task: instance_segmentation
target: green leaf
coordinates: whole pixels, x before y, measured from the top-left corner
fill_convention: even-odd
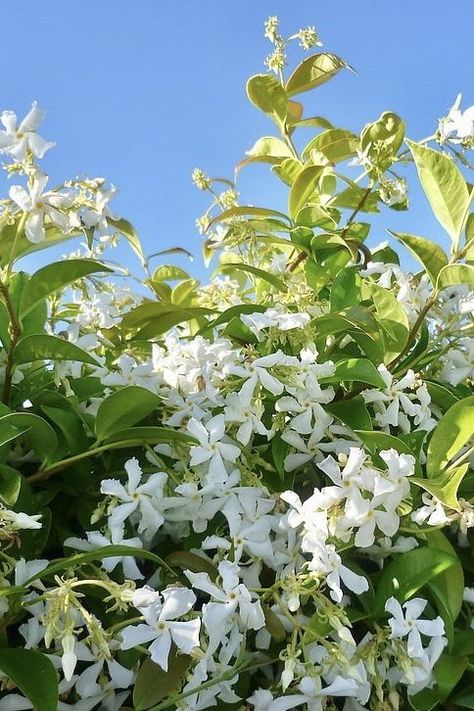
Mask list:
[[[466,264],[452,264],[443,268],[439,273],[436,285],[437,289],[440,290],[453,286],[464,284],[474,288],[474,266]]]
[[[60,290],[79,279],[94,273],[103,272],[112,272],[112,269],[99,262],[89,259],[69,259],[59,262],[49,264],[33,274],[27,283],[23,291],[21,302],[20,317],[24,317],[41,301],[50,295]]]
[[[131,223],[122,218],[115,220],[108,217],[108,222],[124,236],[127,240],[132,249],[139,258],[142,265],[146,263],[146,261],[139,237]]]
[[[182,279],[188,279],[189,275],[186,271],[177,266],[173,265],[161,265],[155,270],[153,274],[152,281],[157,282],[161,282],[172,281]]]
[[[201,329],[198,335],[205,332],[210,331],[218,326],[228,322],[234,318],[244,314],[262,313],[266,310],[265,306],[258,304],[241,304],[230,307],[224,311],[214,320]]]
[[[289,78],[286,85],[286,94],[290,97],[296,94],[305,92],[323,84],[328,81],[338,73],[342,68],[352,69],[343,59],[333,54],[327,53],[320,53],[307,58],[297,66]]]
[[[455,550],[442,531],[433,529],[426,537],[429,547],[444,551],[456,558],[456,563],[448,569],[442,572],[429,581],[426,586],[431,592],[436,601],[439,612],[445,623],[446,634],[451,645],[458,640],[458,632],[454,633],[454,625],[461,610],[465,583],[463,569]],[[459,652],[463,655],[467,652]]]
[[[409,326],[407,314],[397,299],[393,292],[374,283],[369,283],[368,288],[369,292],[374,303],[382,333],[382,337],[385,347],[385,355],[384,362],[388,363],[401,353],[407,341],[409,332]]]
[[[250,265],[242,263],[226,263],[220,267],[220,271],[234,271],[234,270],[247,272],[269,283],[279,291],[286,292],[288,288],[284,282],[278,277],[266,271]]]
[[[474,684],[470,684],[464,688],[454,696],[450,699],[450,703],[454,705],[456,709],[474,709]]]
[[[366,432],[372,430],[372,421],[362,397],[359,395],[345,401],[341,400],[332,402],[325,406],[325,409],[343,423],[355,431],[360,428]]]
[[[11,507],[14,506],[20,493],[22,482],[22,477],[19,471],[5,464],[1,463],[0,466],[0,497],[7,507]]]
[[[266,604],[262,604],[262,609],[264,614],[265,620],[265,627],[273,639],[277,642],[281,643],[286,640],[287,633],[281,621],[272,609],[267,606]]]
[[[427,475],[431,478],[439,476],[440,472],[445,469],[453,457],[467,444],[474,434],[473,428],[474,416],[474,394],[456,403],[447,411],[434,430],[428,446],[427,457]]]
[[[149,658],[145,659],[141,665],[137,675],[133,692],[133,703],[136,711],[145,711],[172,694],[180,688],[190,666],[192,662],[192,656],[180,654],[174,646],[169,655],[168,666],[168,671],[166,672]]]
[[[279,127],[285,123],[287,116],[288,97],[281,83],[273,76],[269,74],[259,74],[250,78],[247,83],[247,93],[250,100],[254,105],[271,118]]]
[[[451,237],[454,251],[458,249],[460,235],[469,205],[470,199],[466,183],[460,171],[451,158],[430,148],[407,140],[408,146],[413,156],[421,183],[436,218]]]
[[[439,696],[437,687],[436,686],[430,689],[426,688],[414,695],[408,697],[409,704],[414,711],[431,711],[439,708]]]
[[[218,569],[207,559],[189,551],[174,551],[167,556],[166,561],[171,567],[177,567],[183,570],[188,569],[196,573],[203,572],[207,573],[213,582],[218,576]]]
[[[217,215],[209,222],[207,231],[216,224],[231,221],[238,217],[247,217],[251,216],[269,218],[276,218],[290,222],[288,216],[281,212],[272,209],[252,206],[238,206],[229,209]]]
[[[173,289],[171,295],[171,302],[176,305],[182,306],[186,308],[187,301],[189,306],[192,300],[192,296],[193,292],[199,283],[196,279],[191,278],[180,282]]]
[[[435,498],[439,499],[444,505],[455,510],[459,510],[459,503],[457,497],[457,492],[470,464],[467,463],[457,468],[451,469],[444,473],[433,478],[428,478],[424,479],[418,478],[410,478],[410,481],[420,487],[432,494]]]
[[[56,336],[41,334],[32,334],[20,339],[17,344],[13,352],[13,360],[16,365],[42,360],[62,361],[62,360],[83,362],[95,366],[99,365],[98,361],[94,358],[86,351],[72,343]]]
[[[438,687],[439,693],[439,698],[441,702],[446,700],[463,675],[469,660],[465,657],[459,657],[447,654],[443,654],[434,667],[434,672]]]
[[[360,302],[361,298],[360,291],[360,286],[361,280],[360,276],[355,268],[347,268],[340,271],[333,281],[330,292],[330,311],[340,311],[351,306],[356,305]]]
[[[335,372],[332,376],[321,378],[319,382],[326,383],[339,383],[345,381],[352,381],[364,383],[374,386],[378,388],[385,389],[386,385],[380,374],[371,361],[365,358],[350,358],[335,362]]]
[[[146,389],[136,386],[127,386],[116,391],[102,401],[97,411],[96,426],[97,441],[101,441],[119,431],[132,426],[146,417],[159,408],[161,401],[157,395]]]
[[[10,442],[15,440],[18,437],[24,434],[28,431],[28,426],[18,427],[12,423],[7,421],[2,423],[0,420],[0,447],[2,447]]]
[[[27,649],[0,648],[0,670],[17,685],[19,689],[31,702],[36,711],[56,711],[58,705],[59,695],[57,676],[54,666],[46,656],[40,652]]]
[[[388,229],[388,232],[407,247],[410,251],[419,261],[425,269],[433,285],[436,286],[437,279],[440,272],[448,263],[448,259],[441,247],[434,242],[425,238],[406,233],[395,232]]]
[[[313,197],[313,202],[319,202],[319,197],[317,190],[321,176],[324,170],[324,166],[308,166],[300,171],[294,183],[291,188],[289,196],[289,212],[291,217],[295,220],[300,210],[306,206],[308,202],[311,202],[310,198]]]
[[[32,413],[19,413],[15,412],[0,417],[0,429],[3,423],[9,423],[25,431],[28,430],[26,435],[35,451],[41,458],[43,462],[49,461],[56,450],[58,446],[58,440],[55,431],[48,422],[41,417]]]
[[[458,402],[459,398],[452,391],[447,388],[445,384],[441,384],[437,382],[425,380],[425,383],[432,401],[442,410],[445,411]]]
[[[376,608],[379,613],[383,611],[386,600],[393,595],[402,603],[410,598],[433,578],[457,563],[457,558],[443,551],[426,547],[422,547],[409,551],[402,556],[398,556],[385,567],[378,582],[376,593]]]
[[[357,136],[348,130],[342,129],[330,129],[321,133],[309,142],[302,152],[305,158],[310,156],[311,151],[315,150],[321,152],[328,161],[335,163],[343,161],[355,155],[357,149],[359,145],[359,140]]]
[[[266,136],[259,139],[250,150],[245,153],[248,157],[239,162],[237,169],[241,168],[248,163],[257,162],[262,162],[276,164],[287,158],[293,159],[294,157],[292,152],[285,142],[278,138],[271,136]]]

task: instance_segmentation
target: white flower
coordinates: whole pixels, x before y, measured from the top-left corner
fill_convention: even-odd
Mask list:
[[[69,194],[51,191],[46,193],[43,192],[49,177],[38,172],[31,182],[28,193],[23,186],[15,185],[10,187],[9,195],[12,201],[24,212],[28,214],[25,226],[26,238],[33,243],[38,243],[47,239],[44,224],[45,215],[62,230],[67,233],[73,229],[70,216],[61,210],[71,207],[73,200]]]
[[[399,637],[407,637],[407,652],[410,657],[418,657],[422,656],[424,652],[421,638],[421,634],[431,637],[442,637],[444,634],[444,622],[439,616],[433,620],[425,620],[419,619],[427,604],[427,601],[421,598],[415,598],[407,602],[402,606],[396,598],[392,597],[387,600],[385,607],[385,611],[389,612],[392,616],[388,621],[392,631],[392,638]]]
[[[299,685],[300,694],[291,694],[273,699],[271,692],[267,690],[259,689],[247,700],[254,705],[254,711],[288,711],[304,703],[307,704],[307,708],[313,711],[322,711],[323,707],[323,702],[332,697],[346,697],[357,696],[357,683],[352,679],[345,679],[340,676],[335,676],[331,684],[323,688],[320,677],[312,677],[306,676],[301,681]]]
[[[29,149],[37,158],[43,158],[45,152],[56,144],[47,142],[36,132],[43,120],[45,114],[34,101],[31,109],[18,127],[17,124],[17,117],[15,113],[11,111],[4,111],[1,116],[0,120],[4,127],[4,130],[0,130],[0,152],[8,153],[19,162],[23,162]]]
[[[125,650],[145,643],[152,642],[149,648],[151,659],[165,671],[168,671],[168,659],[172,641],[182,653],[188,654],[199,645],[200,619],[195,619],[188,621],[176,621],[176,619],[188,613],[196,601],[196,595],[190,590],[183,587],[168,587],[162,593],[163,603],[159,600],[147,606],[139,608],[145,620],[145,624],[129,625],[122,630],[122,639],[121,648]]]
[[[101,482],[101,493],[115,497],[122,503],[114,508],[109,518],[108,524],[110,530],[120,537],[124,535],[124,522],[138,509],[139,515],[138,534],[143,533],[146,537],[151,538],[165,521],[160,509],[160,502],[164,497],[163,491],[168,477],[166,473],[154,473],[144,483],[140,484],[143,473],[136,458],[132,458],[125,463],[125,468],[128,478],[128,484],[125,486],[115,479],[106,479]]]
[[[439,130],[442,140],[450,139],[456,142],[460,142],[464,139],[474,137],[474,106],[470,107],[463,112],[460,109],[462,94],[458,94],[455,101],[446,118],[441,119],[439,126]]]
[[[427,521],[428,525],[437,526],[443,524],[448,523],[450,520],[445,511],[443,504],[433,496],[425,492],[422,495],[423,506],[412,512],[411,519],[419,525],[420,525],[425,521]]]
[[[188,423],[187,429],[199,441],[199,445],[192,446],[190,450],[190,466],[196,466],[208,462],[208,472],[211,479],[218,482],[223,482],[227,477],[226,462],[234,463],[240,454],[240,450],[230,439],[225,437],[225,420],[224,415],[217,415],[212,418],[204,425],[192,417]]]
[[[267,371],[276,366],[283,366],[293,364],[293,360],[281,351],[278,351],[269,355],[257,358],[253,361],[247,362],[243,365],[231,365],[228,369],[228,374],[233,374],[245,379],[246,381],[242,388],[241,393],[244,397],[252,396],[256,386],[259,383],[267,390],[274,395],[281,395],[284,389],[283,385],[278,378]]]
[[[236,610],[244,628],[257,630],[264,626],[265,620],[260,601],[252,601],[252,595],[245,586],[239,582],[239,566],[226,559],[219,564],[218,569],[222,582],[221,587],[211,581],[208,573],[195,573],[186,569],[185,574],[190,581],[193,587],[210,595],[212,601],[203,605],[202,621],[210,637],[209,647],[216,649],[218,645],[233,626],[232,619]]]

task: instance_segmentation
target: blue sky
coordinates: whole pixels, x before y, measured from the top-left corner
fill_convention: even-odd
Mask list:
[[[319,3],[311,0],[108,0],[4,0],[2,7],[2,53],[1,108],[10,108],[23,115],[35,98],[48,113],[42,134],[58,143],[44,162],[54,184],[79,173],[107,176],[121,191],[114,208],[135,224],[148,254],[179,244],[197,255],[190,271],[203,275],[199,236],[194,222],[207,206],[206,198],[191,185],[190,173],[197,165],[213,175],[232,175],[234,165],[259,136],[272,132],[272,124],[249,104],[244,92],[247,77],[264,69],[262,62],[270,47],[261,30],[268,14],[278,14],[285,34],[310,24],[316,25],[326,49],[345,58],[359,74],[342,73],[309,100],[307,115],[318,112],[339,126],[357,131],[385,110],[397,111],[406,121],[409,137],[419,139],[429,134],[462,90],[466,106],[474,103],[472,64],[472,31],[474,11],[473,0],[458,0],[450,5],[438,0],[398,0],[394,2],[367,0],[333,0]],[[387,210],[378,221],[371,242],[384,240],[384,226],[430,236],[444,243],[442,232],[431,217],[423,195],[413,189],[413,210],[403,214]],[[275,179],[268,181],[263,168],[249,168],[242,180],[242,202],[280,207],[282,198]],[[121,248],[119,257],[132,263],[129,253]],[[45,261],[43,256],[33,259],[33,265]]]

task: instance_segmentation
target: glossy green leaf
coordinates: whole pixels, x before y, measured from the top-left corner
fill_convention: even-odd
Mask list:
[[[34,273],[30,278],[23,291],[21,302],[20,317],[24,317],[41,301],[47,297],[71,284],[75,281],[91,274],[101,272],[112,272],[113,270],[102,263],[89,259],[69,259],[59,262],[51,263]]]
[[[467,212],[470,200],[467,185],[460,171],[452,159],[446,155],[430,148],[407,140],[408,146],[413,156],[421,183],[435,216],[442,226],[451,237],[454,250],[458,249],[460,235]]]
[[[170,653],[168,663],[168,669],[166,672],[149,658],[145,659],[142,663],[138,672],[133,692],[133,703],[135,711],[145,711],[172,694],[178,690],[181,686],[192,662],[192,656],[180,654],[174,646]]]
[[[99,362],[85,350],[70,342],[56,336],[43,334],[33,334],[24,337],[19,340],[13,352],[13,360],[16,365],[28,363],[42,360],[69,361],[75,361],[97,366]]]
[[[385,389],[385,383],[377,369],[370,360],[363,358],[350,358],[335,362],[335,372],[333,376],[320,378],[320,382],[325,383],[339,383],[345,381],[351,381],[365,383],[381,389]]]
[[[108,222],[120,232],[126,239],[132,249],[139,258],[141,263],[145,264],[146,262],[141,243],[137,233],[135,229],[131,223],[122,218],[116,220],[108,217]]]
[[[247,83],[247,93],[250,100],[254,105],[271,118],[279,125],[283,125],[286,121],[287,115],[288,96],[277,78],[269,74],[259,74],[250,78]]]
[[[444,551],[430,548],[422,547],[407,552],[397,557],[385,566],[378,582],[376,593],[376,609],[381,613],[388,598],[393,596],[403,603],[411,597],[433,578],[457,563],[457,558]]]
[[[206,572],[213,581],[218,577],[218,571],[211,561],[204,557],[188,551],[181,551],[177,550],[169,554],[166,559],[167,564],[173,567],[177,567],[184,571],[188,569],[195,573]]]
[[[279,291],[285,292],[287,291],[287,287],[283,280],[271,273],[250,265],[242,263],[228,263],[221,266],[220,270],[225,272],[230,271],[241,271],[249,273],[267,282]]]
[[[469,288],[474,288],[474,266],[466,264],[452,264],[443,268],[439,273],[436,285],[437,289],[440,290],[454,286],[466,284]]]
[[[393,292],[374,283],[369,284],[369,292],[374,303],[377,315],[381,328],[383,341],[385,348],[385,354],[384,363],[390,363],[392,359],[400,354],[407,342],[409,331],[409,326],[407,314]]]
[[[342,129],[330,129],[319,134],[307,144],[303,151],[303,157],[309,157],[312,150],[321,152],[328,161],[335,163],[343,161],[355,155],[357,149],[359,145],[359,140],[357,136],[348,130]]]
[[[436,679],[439,692],[439,698],[441,702],[446,700],[463,675],[469,660],[465,657],[443,654],[434,667],[434,674]]]
[[[20,493],[22,482],[22,476],[19,471],[3,463],[0,463],[0,498],[8,508],[14,506],[18,499]]]
[[[359,395],[348,400],[334,401],[325,406],[325,409],[344,424],[354,430],[361,428],[366,432],[372,430],[372,420],[362,397]]]
[[[448,259],[441,247],[434,242],[425,238],[406,233],[394,232],[389,230],[389,233],[406,246],[424,267],[433,285],[436,285],[438,276],[440,272],[448,263]]]
[[[96,424],[97,441],[101,441],[119,431],[132,426],[142,420],[160,407],[161,401],[159,397],[147,389],[136,386],[128,386],[118,390],[102,401],[97,411]]]
[[[457,492],[462,481],[469,467],[468,463],[456,468],[451,469],[433,478],[423,478],[425,479],[413,478],[410,479],[411,483],[415,484],[432,494],[436,498],[440,500],[444,505],[455,510],[459,510],[459,503],[457,497]]]
[[[161,265],[154,271],[152,279],[155,282],[161,282],[172,281],[180,279],[189,279],[189,274],[185,270],[177,266],[173,265]]]
[[[340,311],[346,308],[359,304],[361,299],[360,288],[361,278],[356,269],[346,268],[339,273],[335,278],[331,286],[330,295],[330,307],[331,311]]]
[[[437,477],[453,458],[474,436],[474,394],[456,403],[447,411],[434,430],[428,446],[427,457],[427,475],[431,478]]]
[[[433,529],[427,536],[427,543],[429,547],[444,551],[457,559],[455,564],[430,580],[426,586],[434,597],[438,610],[444,621],[446,634],[451,648],[458,638],[458,632],[454,630],[454,625],[461,610],[465,585],[463,568],[454,548],[442,531]],[[463,655],[467,652],[459,652]]]
[[[57,711],[59,696],[57,673],[53,665],[46,655],[29,649],[13,648],[0,648],[0,670],[17,685],[19,689],[31,702],[36,711]]]
[[[227,323],[234,318],[244,314],[262,313],[266,310],[265,306],[258,304],[238,304],[238,305],[230,307],[221,313],[217,318],[201,329],[200,333],[208,332],[220,325]]]
[[[3,423],[9,423],[27,432],[27,437],[35,451],[44,462],[49,461],[56,450],[58,445],[56,433],[49,423],[41,417],[33,413],[19,412],[13,412],[0,417],[0,429]]]
[[[331,79],[343,68],[352,69],[343,59],[333,54],[327,53],[320,53],[309,57],[304,60],[298,65],[289,78],[286,84],[286,92],[289,97],[297,94],[305,92],[323,84]]]
[[[301,209],[313,198],[313,202],[319,202],[319,197],[317,193],[318,185],[324,170],[324,166],[308,166],[300,171],[294,183],[291,188],[289,196],[289,212],[291,217],[295,220]]]

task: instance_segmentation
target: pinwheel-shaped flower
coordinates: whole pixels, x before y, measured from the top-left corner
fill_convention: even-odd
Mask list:
[[[196,595],[190,590],[183,587],[169,587],[163,591],[162,595],[157,594],[155,601],[146,607],[139,607],[146,623],[135,625],[129,625],[123,629],[121,648],[125,650],[133,647],[151,642],[149,649],[153,661],[161,667],[164,671],[168,671],[168,659],[172,641],[180,651],[186,654],[199,645],[200,619],[195,619],[187,621],[175,621],[180,617],[188,613],[196,601]]]

